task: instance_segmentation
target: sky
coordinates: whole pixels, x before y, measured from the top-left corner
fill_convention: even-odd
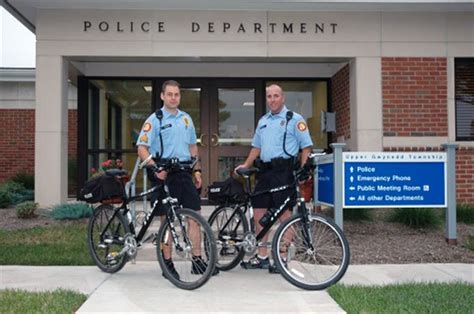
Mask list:
[[[35,68],[35,49],[36,39],[35,35],[25,27],[14,17],[2,7],[0,5],[0,68]]]

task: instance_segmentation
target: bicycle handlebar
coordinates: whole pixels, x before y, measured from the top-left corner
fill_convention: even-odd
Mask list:
[[[190,161],[180,161],[178,158],[160,159],[157,161],[155,161],[155,165],[151,166],[145,166],[148,167],[153,171],[158,173],[164,171],[168,171],[166,172],[180,170],[184,171],[191,170],[193,169],[197,162],[196,158],[192,157]],[[150,160],[144,160],[140,165],[140,167],[142,167]]]

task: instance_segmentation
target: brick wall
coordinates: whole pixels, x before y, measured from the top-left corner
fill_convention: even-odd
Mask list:
[[[383,124],[384,136],[448,136],[447,104],[447,83],[446,58],[395,58],[383,57],[382,62],[382,84],[383,106]]]
[[[0,109],[0,146],[1,150],[0,157],[0,167],[3,169],[0,172],[0,184],[17,173],[23,171],[29,173],[34,173],[34,149],[35,127],[35,110],[31,109]]]
[[[474,148],[461,147],[457,150],[456,167],[456,179],[457,203],[465,203],[474,204]]]
[[[331,94],[332,99],[333,111],[337,112],[336,113],[336,139],[343,135],[345,140],[350,139],[350,95],[349,72],[349,65],[346,65],[334,75],[331,79],[332,95]]]
[[[35,109],[0,109],[0,164],[2,168],[0,172],[0,184],[19,172],[24,171],[28,173],[34,174],[35,130]],[[68,143],[68,155],[76,157],[77,148],[77,110],[69,110],[68,115],[68,130],[69,134]]]

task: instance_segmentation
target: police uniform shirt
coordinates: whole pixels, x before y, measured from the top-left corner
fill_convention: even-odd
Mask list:
[[[160,131],[162,135],[164,149],[161,158],[179,158],[180,161],[187,161],[191,159],[189,145],[197,142],[195,127],[191,118],[188,113],[178,110],[175,116],[162,108],[163,116],[161,123],[154,113],[148,117],[143,126],[136,145],[143,145],[149,147],[150,153],[154,156],[158,153],[162,152],[160,145]]]
[[[283,150],[283,139],[285,131],[286,121],[287,121],[286,116],[288,110],[285,105],[279,114],[274,114],[269,112],[260,119],[252,142],[252,146],[260,149],[260,157],[263,162],[268,162],[277,157],[290,158]],[[292,119],[288,123],[286,141],[286,151],[293,156],[297,156],[299,149],[309,147],[313,145],[308,129],[307,125],[303,117],[299,114],[294,112]]]

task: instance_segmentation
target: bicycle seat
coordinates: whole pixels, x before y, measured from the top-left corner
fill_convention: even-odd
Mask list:
[[[111,176],[122,176],[128,173],[127,172],[127,171],[119,169],[110,169],[105,171],[105,174]]]
[[[255,173],[259,172],[259,169],[254,167],[250,168],[241,168],[237,169],[236,173],[242,176],[249,176]]]

